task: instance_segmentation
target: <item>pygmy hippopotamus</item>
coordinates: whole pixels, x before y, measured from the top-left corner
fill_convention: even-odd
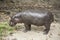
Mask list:
[[[46,29],[44,31],[45,35],[46,34],[49,32],[51,23],[55,20],[54,19],[52,12],[48,11],[43,11],[43,12],[39,10],[26,10],[24,11],[23,11],[19,13],[15,14],[17,15],[12,16],[9,22],[10,27],[11,26],[14,26],[18,23],[24,23],[25,29],[26,32],[31,30],[31,24],[34,25],[39,26],[43,26],[44,25]]]

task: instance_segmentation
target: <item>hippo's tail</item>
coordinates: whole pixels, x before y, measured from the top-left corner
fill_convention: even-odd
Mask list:
[[[53,12],[49,12],[50,21],[53,22],[54,21],[54,17],[52,13]]]

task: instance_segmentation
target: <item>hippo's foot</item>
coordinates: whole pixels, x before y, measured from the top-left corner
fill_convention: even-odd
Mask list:
[[[24,30],[22,31],[26,33],[28,31],[29,30]]]
[[[42,34],[48,34],[46,31]]]
[[[32,31],[30,30],[23,30],[24,33],[25,31],[25,33],[29,31]]]
[[[48,34],[49,30],[47,29],[45,29],[44,32],[44,34]]]

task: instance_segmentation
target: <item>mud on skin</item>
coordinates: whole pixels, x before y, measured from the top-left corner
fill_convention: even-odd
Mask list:
[[[48,34],[48,31],[49,33],[51,23],[55,20],[54,19],[52,12],[48,11],[44,11],[36,10],[25,10],[27,11],[23,11],[19,13],[18,13],[15,15],[11,17],[9,24],[10,26],[14,26],[18,23],[24,23],[25,28],[25,32],[32,30],[31,29],[31,25],[41,26],[45,26],[46,29],[44,29],[44,33],[47,34]]]

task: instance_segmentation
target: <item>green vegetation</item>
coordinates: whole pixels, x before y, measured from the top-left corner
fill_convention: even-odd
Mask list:
[[[11,35],[18,30],[19,30],[21,29],[20,25],[18,25],[14,27],[9,26],[8,22],[0,22],[0,40],[4,40],[6,39],[3,39],[9,35]]]
[[[5,36],[14,31],[14,28],[10,27],[8,24],[8,22],[1,22],[0,25],[0,37],[3,36]]]

